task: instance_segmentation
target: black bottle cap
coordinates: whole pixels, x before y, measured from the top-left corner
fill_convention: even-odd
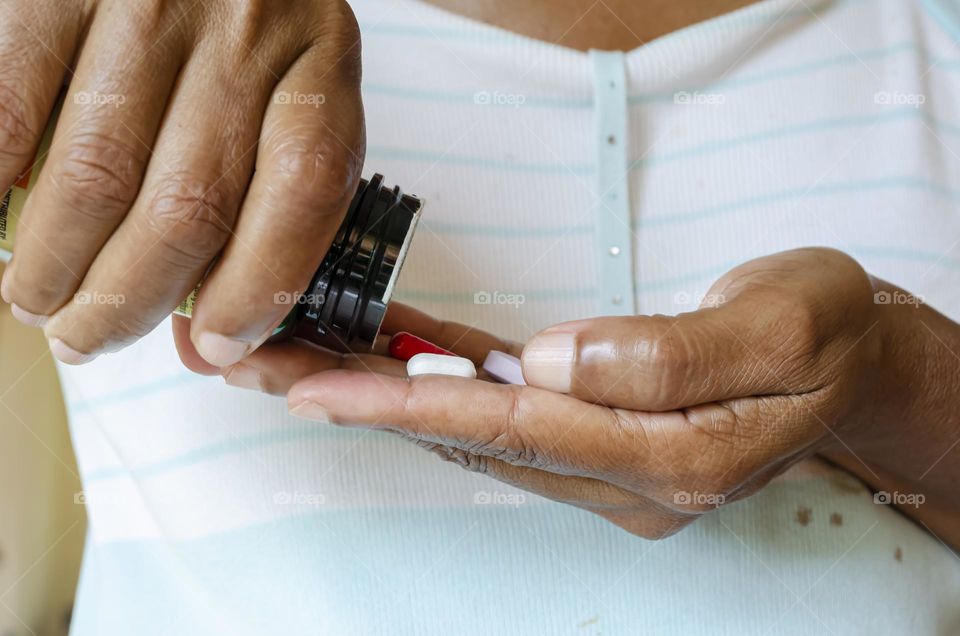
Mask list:
[[[376,174],[368,182],[362,180],[345,218],[308,290],[295,311],[294,320],[280,335],[294,335],[340,352],[365,352],[373,347],[392,295],[423,207],[420,199],[403,193],[399,188],[384,187],[382,175]]]

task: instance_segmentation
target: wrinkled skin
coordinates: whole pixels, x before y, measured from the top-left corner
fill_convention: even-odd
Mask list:
[[[137,0],[8,0],[0,26],[0,184],[6,189],[30,162],[64,82],[70,82],[53,145],[18,229],[14,258],[3,277],[2,294],[23,322],[44,326],[54,354],[67,363],[82,363],[102,352],[118,350],[154,328],[196,286],[215,257],[223,252],[203,288],[191,333],[198,351],[212,364],[234,364],[262,342],[290,309],[275,297],[305,289],[335,233],[358,182],[365,144],[360,89],[360,41],[356,21],[344,0]]]
[[[712,509],[753,494],[788,467],[819,452],[878,487],[910,487],[928,497],[927,508],[906,511],[948,541],[957,542],[958,503],[954,488],[959,463],[953,448],[960,430],[956,420],[958,361],[952,351],[960,342],[957,325],[928,308],[875,303],[875,293],[900,291],[867,275],[852,258],[831,249],[802,249],[758,259],[733,269],[714,284],[700,310],[678,316],[609,317],[565,323],[540,332],[522,350],[526,388],[441,376],[406,378],[403,363],[376,355],[339,356],[298,341],[263,348],[241,364],[219,370],[231,384],[286,395],[292,412],[301,417],[396,432],[450,461],[543,496],[587,509],[638,535],[655,539],[674,533]],[[438,321],[407,307],[394,306],[384,331],[411,331],[479,363],[491,348],[521,355],[521,347],[464,326]],[[183,361],[197,370],[210,372],[190,349],[183,323],[176,325]],[[925,368],[909,362],[920,350],[926,357]]]

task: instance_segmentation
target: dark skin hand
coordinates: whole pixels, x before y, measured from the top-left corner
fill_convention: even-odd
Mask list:
[[[0,165],[0,188],[6,190],[31,161],[64,82],[70,82],[51,148],[18,225],[14,259],[3,274],[0,294],[21,321],[44,328],[56,358],[76,365],[132,343],[166,318],[218,261],[205,282],[194,316],[192,338],[206,359],[216,364],[233,364],[266,339],[290,309],[275,301],[276,293],[305,288],[342,220],[359,178],[365,146],[364,120],[360,94],[359,29],[348,4],[342,0],[218,0],[7,0],[0,31]]]
[[[882,300],[910,298],[904,291],[868,275],[852,258],[830,249],[800,249],[760,258],[736,268],[716,281],[699,310],[681,315],[596,318],[560,324],[538,334],[521,349],[527,388],[434,375],[406,379],[404,363],[374,354],[362,356],[338,355],[298,341],[264,347],[242,363],[219,370],[229,383],[286,396],[294,415],[347,426],[373,427],[400,434],[449,461],[535,493],[592,511],[640,537],[659,538],[672,534],[714,508],[751,495],[796,462],[818,454],[846,467],[877,489],[924,497],[922,506],[902,505],[900,509],[949,545],[960,546],[960,414],[960,327],[928,306]],[[384,332],[412,331],[479,364],[491,348],[520,354],[521,347],[464,326],[440,321],[398,304],[390,313]],[[180,322],[175,328],[183,362],[199,371],[217,371],[200,363]]]
[[[157,325],[206,276],[191,328],[194,346],[210,364],[232,365],[261,345],[290,308],[274,299],[305,287],[338,226],[357,182],[366,144],[360,94],[360,36],[350,6],[343,0],[240,0],[229,2],[86,0],[11,0],[0,33],[0,61],[13,70],[0,79],[0,187],[6,189],[32,160],[64,82],[70,85],[47,162],[19,220],[15,258],[3,274],[0,294],[21,322],[44,328],[56,358],[77,365],[129,345]],[[435,0],[438,6],[570,48],[633,49],[660,35],[750,4],[750,0],[609,0],[605,4],[586,0]]]

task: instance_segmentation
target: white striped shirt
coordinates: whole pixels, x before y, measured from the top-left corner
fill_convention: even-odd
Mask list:
[[[960,11],[950,0],[768,0],[676,32],[628,53],[581,53],[486,26],[411,0],[358,0],[353,3],[362,27],[369,167],[428,203],[400,283],[399,298],[434,314],[522,341],[548,324],[592,315],[691,311],[718,275],[750,258],[804,245],[832,245],[857,257],[869,272],[901,285],[956,320],[960,315]],[[166,325],[128,350],[61,373],[90,514],[90,532],[74,627],[74,635],[541,633],[636,634],[940,633],[957,625],[960,563],[946,548],[842,474],[812,463],[798,467],[749,500],[730,505],[663,543],[646,543],[581,510],[534,497],[445,463],[393,436],[314,425],[288,416],[283,400],[233,389],[181,369]],[[517,301],[514,310],[482,302],[484,292]]]

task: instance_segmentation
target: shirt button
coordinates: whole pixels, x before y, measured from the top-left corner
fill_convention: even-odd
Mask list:
[[[618,295],[614,295],[611,299],[611,301],[614,305],[618,305],[622,304],[623,300],[622,296]]]
[[[617,246],[611,246],[609,250],[610,255],[613,256],[617,256],[619,255],[621,251],[619,247]]]

